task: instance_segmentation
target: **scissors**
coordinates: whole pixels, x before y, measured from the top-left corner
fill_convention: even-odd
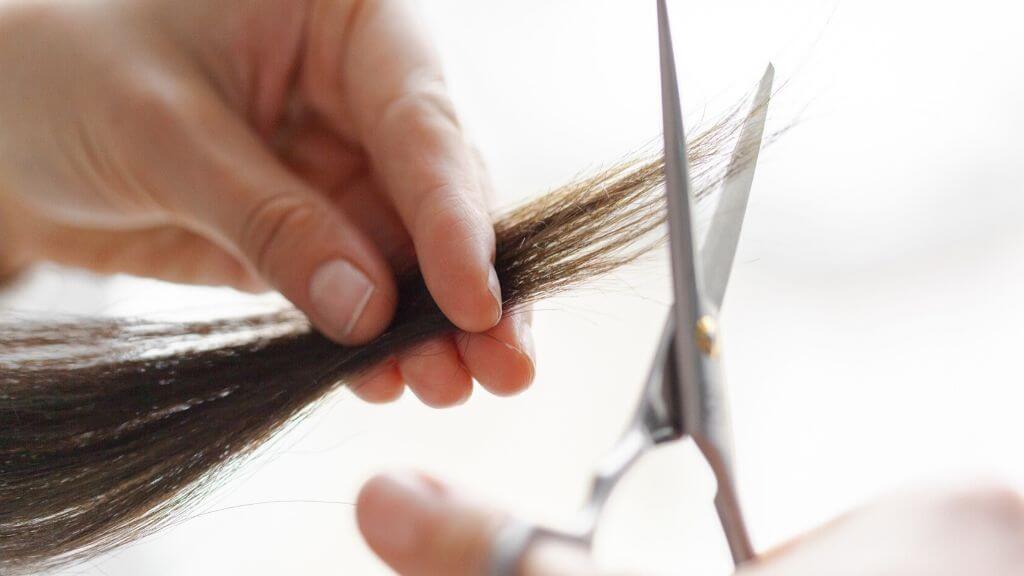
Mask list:
[[[774,71],[770,64],[760,83],[751,110],[745,120],[723,184],[720,198],[701,251],[697,251],[687,150],[666,0],[658,0],[658,11],[665,150],[666,189],[675,304],[668,315],[646,386],[632,422],[597,470],[588,500],[571,530],[559,531],[513,523],[500,532],[494,543],[488,568],[490,576],[517,576],[523,554],[539,538],[554,538],[590,547],[605,503],[617,484],[639,458],[658,445],[690,437],[696,442],[717,480],[716,510],[736,567],[755,557],[737,495],[733,462],[731,423],[721,370],[716,320],[732,269],[763,136]]]

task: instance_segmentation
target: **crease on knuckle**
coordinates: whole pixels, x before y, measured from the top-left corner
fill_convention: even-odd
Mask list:
[[[315,209],[301,199],[285,194],[276,194],[268,197],[250,209],[243,220],[243,224],[239,234],[239,244],[243,252],[251,258],[252,263],[260,274],[269,278],[274,260],[275,247],[281,245],[291,230],[309,228],[302,223],[308,223],[316,217]]]
[[[443,78],[438,75],[430,75],[422,78],[412,80],[407,83],[410,87],[387,101],[380,114],[378,125],[374,127],[373,133],[386,132],[389,126],[397,126],[403,129],[414,129],[425,124],[444,127],[461,133],[461,126],[453,104],[447,93],[447,89]]]
[[[456,242],[473,241],[486,236],[485,215],[470,200],[459,193],[453,184],[440,184],[425,191],[417,203],[413,228],[432,243],[444,242],[452,236],[454,230]]]

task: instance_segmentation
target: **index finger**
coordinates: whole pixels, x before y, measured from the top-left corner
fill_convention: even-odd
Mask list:
[[[364,1],[362,9],[355,13],[349,28],[348,47],[341,63],[343,90],[357,134],[367,151],[376,175],[412,237],[425,283],[441,309],[460,329],[477,333],[495,326],[501,317],[501,292],[494,266],[495,240],[492,222],[487,212],[474,156],[464,137],[447,94],[439,60],[425,34],[404,3],[394,0]]]

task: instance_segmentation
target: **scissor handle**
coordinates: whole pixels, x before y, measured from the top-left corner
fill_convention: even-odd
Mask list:
[[[571,529],[562,531],[539,527],[519,522],[512,522],[501,531],[492,545],[490,565],[488,571],[488,576],[517,576],[520,562],[527,549],[539,539],[554,539],[576,544],[590,549],[602,509],[618,483],[632,467],[656,442],[645,427],[641,411],[634,422],[611,451],[607,454],[595,473],[589,497],[586,504],[579,512],[575,526]]]
[[[519,576],[522,561],[528,549],[542,539],[561,541],[591,549],[601,507],[616,485],[633,464],[650,446],[630,449],[627,443],[620,442],[618,448],[612,454],[620,453],[616,457],[628,459],[625,465],[607,467],[595,477],[591,500],[582,513],[582,522],[579,531],[558,531],[518,521],[510,521],[499,533],[492,545],[491,554],[486,576]],[[755,557],[733,484],[729,476],[721,476],[715,462],[705,454],[718,479],[718,490],[715,500],[716,509],[735,567],[739,566]],[[629,433],[622,438],[629,438]]]
[[[484,576],[518,576],[520,572],[520,565],[526,552],[535,541],[540,533],[540,529],[533,525],[514,520],[507,523],[498,533],[492,544],[489,562]]]
[[[675,408],[677,399],[666,394],[673,389],[670,380],[674,378],[672,350],[674,343],[675,317],[669,313],[640,403],[629,426],[596,469],[587,502],[580,511],[575,525],[570,530],[558,531],[517,522],[511,523],[501,531],[492,546],[488,576],[516,576],[523,555],[531,545],[539,539],[554,539],[580,545],[586,548],[591,547],[602,509],[619,482],[638,460],[654,445],[679,438],[682,430]]]

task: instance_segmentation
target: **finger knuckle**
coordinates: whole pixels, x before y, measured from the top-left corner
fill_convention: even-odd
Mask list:
[[[431,189],[424,193],[420,200],[417,215],[418,221],[414,223],[414,229],[421,232],[433,242],[441,242],[453,235],[462,236],[467,229],[474,230],[478,227],[477,221],[480,217],[476,210],[450,185],[446,184]]]
[[[277,248],[288,239],[301,236],[293,231],[310,229],[318,217],[316,209],[307,202],[289,195],[280,194],[269,197],[251,208],[242,220],[243,224],[239,234],[239,245],[243,252],[249,256],[253,264],[260,273],[270,278],[273,274],[272,269],[280,253],[288,252]]]
[[[412,228],[419,243],[425,243],[452,253],[487,242],[493,243],[493,229],[485,212],[451,185],[443,185],[425,193],[416,210]]]
[[[412,88],[408,89],[389,101],[381,116],[382,123],[395,125],[408,130],[433,130],[444,128],[461,131],[460,123],[453,104],[448,95],[444,80],[439,77],[431,77],[423,80],[411,82]]]

